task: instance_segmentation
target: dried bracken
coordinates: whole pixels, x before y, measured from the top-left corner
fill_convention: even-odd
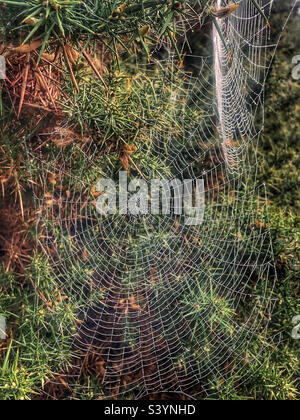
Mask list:
[[[37,49],[41,43],[37,41],[29,44],[22,45],[15,48],[5,47],[3,53],[6,58],[7,66],[7,76],[5,82],[4,92],[10,100],[18,118],[20,118],[23,108],[29,108],[52,113],[60,115],[62,111],[59,102],[63,94],[62,87],[62,71],[57,63],[51,62],[55,58],[48,54],[43,55],[39,64],[37,64],[38,58]]]
[[[54,42],[49,53],[45,52],[40,56],[41,41],[32,41],[29,43],[14,47],[10,45],[1,45],[2,55],[6,58],[7,68],[7,72],[4,91],[10,100],[19,119],[23,109],[30,108],[52,114],[58,117],[63,115],[61,104],[62,99],[69,99],[64,89],[64,85],[66,72],[68,72],[76,91],[79,92],[78,82],[74,73],[83,69],[85,74],[92,73],[100,80],[102,84],[106,87],[104,79],[102,75],[105,70],[105,66],[101,62],[100,57],[102,57],[103,49],[98,45],[99,51],[98,56],[90,53],[82,48],[81,52],[76,50],[66,43],[62,46]]]
[[[14,271],[16,273],[24,274],[26,267],[30,262],[34,247],[35,241],[30,237],[29,228],[34,223],[36,219],[34,211],[31,209],[25,209],[24,214],[26,221],[23,220],[23,216],[19,208],[9,204],[6,200],[2,200],[0,207],[0,261],[4,266],[6,272]]]

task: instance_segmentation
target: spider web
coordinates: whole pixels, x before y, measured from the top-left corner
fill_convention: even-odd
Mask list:
[[[187,72],[166,46],[161,57],[162,44],[153,52],[151,63],[138,65],[140,73],[152,81],[153,94],[169,99],[157,112],[157,120],[149,119],[145,125],[145,137],[138,139],[138,155],[142,157],[143,166],[133,168],[129,178],[144,176],[147,180],[154,178],[204,179],[206,204],[204,222],[199,226],[185,226],[184,217],[172,215],[117,215],[102,216],[97,214],[90,191],[100,178],[118,179],[114,161],[99,152],[99,146],[92,141],[83,146],[73,143],[66,154],[65,148],[58,149],[47,161],[45,154],[29,151],[32,162],[39,160],[39,179],[44,187],[44,195],[37,192],[35,197],[40,216],[38,229],[40,245],[50,261],[53,280],[76,315],[72,327],[75,331],[67,341],[73,357],[62,363],[72,399],[89,387],[83,378],[89,376],[95,379],[96,395],[101,399],[134,395],[138,398],[151,394],[167,392],[178,393],[194,398],[209,397],[227,385],[236,386],[248,378],[250,363],[259,361],[265,349],[275,345],[265,339],[274,303],[275,270],[268,226],[267,202],[264,186],[256,186],[257,159],[255,145],[263,129],[264,84],[276,45],[271,43],[266,22],[250,0],[240,0],[238,9],[227,19],[217,19],[226,40],[226,47],[214,26],[212,37],[214,55],[195,56],[189,49],[189,31],[199,24],[198,15],[190,19],[182,51],[187,59],[197,63],[197,71]],[[57,350],[70,333],[67,326],[56,333]],[[259,0],[259,4],[268,17],[271,12],[272,1]],[[252,357],[251,341],[259,336],[260,350]],[[142,76],[135,79],[135,86],[145,83]],[[227,5],[227,1],[217,0],[218,9]],[[61,385],[60,379],[52,378],[51,385]],[[49,174],[55,175],[55,182],[49,183]],[[59,129],[51,134],[59,136]],[[37,176],[32,166],[33,179]]]

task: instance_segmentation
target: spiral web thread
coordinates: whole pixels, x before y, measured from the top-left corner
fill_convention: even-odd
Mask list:
[[[259,361],[265,349],[275,345],[264,340],[273,307],[274,268],[264,187],[255,188],[256,164],[254,144],[259,137],[264,124],[258,129],[255,121],[263,110],[265,81],[271,55],[277,45],[269,43],[269,31],[264,20],[250,0],[240,0],[238,10],[228,18],[219,20],[232,59],[214,28],[213,33],[214,56],[186,57],[197,61],[199,68],[196,75],[184,72],[173,55],[159,61],[160,74],[153,70],[152,77],[162,95],[164,85],[169,89],[169,103],[159,111],[174,129],[167,129],[159,122],[149,121],[151,145],[140,139],[139,154],[145,156],[145,168],[148,156],[158,164],[153,177],[204,178],[206,193],[205,222],[200,226],[185,226],[183,217],[168,215],[125,216],[117,214],[104,217],[96,213],[92,199],[87,193],[92,187],[85,182],[87,171],[95,173],[95,182],[101,178],[115,177],[113,166],[105,156],[99,157],[97,145],[92,141],[83,148],[74,143],[68,153],[63,149],[57,150],[55,158],[45,162],[45,155],[31,154],[32,161],[39,158],[42,169],[39,175],[44,185],[44,196],[35,195],[40,214],[41,244],[50,262],[54,282],[66,297],[76,316],[76,322],[61,327],[56,336],[57,351],[63,352],[66,338],[73,357],[62,358],[62,371],[74,398],[89,386],[82,378],[88,375],[93,378],[96,395],[102,399],[121,396],[141,397],[150,394],[168,392],[183,394],[193,398],[211,396],[227,383],[235,386],[248,378],[250,363]],[[61,183],[68,185],[67,192],[48,182],[49,174],[55,174]],[[271,12],[272,1],[259,0],[259,4],[268,16]],[[259,336],[259,351],[253,355],[250,343]],[[188,25],[198,27],[197,15]],[[218,8],[226,6],[229,2],[218,0]],[[50,380],[52,385],[62,385],[55,377]],[[80,170],[74,168],[79,159],[83,163]],[[151,64],[139,67],[141,72],[150,68]]]

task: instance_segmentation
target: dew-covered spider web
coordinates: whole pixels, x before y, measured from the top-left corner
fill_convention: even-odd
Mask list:
[[[157,45],[148,62],[130,61],[131,74],[115,73],[116,87],[99,116],[92,117],[100,122],[130,98],[130,104],[120,127],[120,137],[102,143],[86,132],[84,141],[64,145],[66,133],[72,128],[74,114],[85,119],[99,104],[99,98],[93,96],[99,86],[88,83],[89,88],[78,94],[72,111],[62,125],[39,135],[42,141],[51,137],[53,143],[45,153],[44,148],[30,149],[32,179],[38,180],[35,198],[40,217],[38,228],[39,243],[50,264],[56,302],[64,304],[65,316],[54,333],[56,350],[61,353],[62,364],[44,391],[58,398],[63,386],[71,399],[91,388],[100,399],[116,397],[139,398],[152,394],[171,393],[196,398],[211,396],[223,389],[235,387],[247,379],[250,364],[259,362],[265,349],[276,346],[265,339],[274,303],[275,271],[269,230],[265,187],[256,183],[257,165],[256,146],[263,129],[264,84],[276,46],[265,19],[250,0],[240,0],[238,8],[228,17],[216,20],[225,40],[211,21],[204,25],[203,45],[195,52],[191,46],[191,37],[200,37],[198,9],[187,21],[181,21],[183,35],[180,49],[184,65],[167,42]],[[185,225],[185,217],[172,214],[116,215],[97,213],[95,203],[98,196],[95,186],[100,179],[111,178],[118,183],[119,173],[128,168],[128,179],[203,179],[205,187],[205,216],[202,225],[191,226]],[[136,117],[140,135],[129,140],[123,135]],[[258,0],[259,5],[272,23],[272,0]],[[217,0],[217,10],[229,5],[228,1]],[[256,348],[249,348],[255,339],[260,340]]]

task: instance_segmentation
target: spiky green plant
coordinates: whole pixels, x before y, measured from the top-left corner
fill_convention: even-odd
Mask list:
[[[199,120],[199,111],[184,99],[184,84],[180,84],[175,73],[169,78],[153,65],[139,72],[132,62],[138,57],[147,65],[152,43],[166,39],[180,55],[180,28],[176,24],[178,16],[188,22],[191,12],[186,5],[195,6],[197,2],[155,0],[130,2],[76,1],[1,1],[2,7],[1,19],[7,27],[6,42],[18,45],[34,40],[40,40],[37,55],[41,58],[44,50],[55,51],[69,43],[80,53],[88,47],[94,52],[97,39],[105,45],[108,62],[102,81],[80,66],[72,68],[78,81],[78,92],[74,87],[66,66],[59,64],[59,70],[63,72],[64,94],[61,100],[64,115],[59,117],[89,137],[92,133],[95,159],[86,166],[86,143],[73,142],[63,149],[57,147],[50,137],[45,139],[41,134],[54,117],[37,118],[35,113],[26,114],[16,123],[11,122],[14,116],[9,97],[4,96],[1,111],[1,162],[21,160],[16,175],[21,187],[21,197],[31,199],[30,189],[33,185],[38,190],[45,172],[50,177],[46,181],[47,193],[59,200],[63,191],[76,197],[90,199],[91,190],[100,176],[110,173],[114,176],[122,167],[118,146],[132,145],[136,147],[130,166],[132,178],[140,170],[145,177],[171,176],[171,169],[162,155],[152,155],[151,130],[168,131],[180,144],[185,145],[187,132],[193,131],[193,121]],[[245,272],[243,279],[251,298],[235,312],[230,296],[212,286],[222,280],[220,270],[212,261],[204,262],[205,270],[173,279],[171,285],[181,280],[182,293],[173,293],[169,302],[170,287],[150,276],[146,280],[147,289],[157,297],[152,310],[163,308],[166,313],[176,307],[183,308],[185,322],[191,327],[189,336],[183,344],[186,351],[178,360],[178,368],[187,370],[191,359],[198,359],[198,369],[223,370],[225,352],[238,350],[236,325],[249,317],[252,312],[260,318],[265,304],[256,296],[268,294],[274,297],[275,309],[269,332],[270,337],[280,332],[284,334],[284,342],[268,343],[259,330],[256,337],[240,336],[241,342],[249,338],[248,353],[242,355],[247,381],[239,373],[239,360],[232,361],[227,378],[212,374],[208,379],[210,386],[207,398],[232,399],[297,399],[298,344],[290,337],[290,320],[299,310],[299,225],[296,216],[271,207],[271,223],[264,228],[271,228],[279,277],[278,287],[274,290],[264,282],[257,286]],[[56,271],[39,250],[32,255],[25,273],[0,271],[0,315],[5,317],[10,329],[8,342],[0,343],[0,399],[31,399],[36,397],[45,382],[64,369],[68,371],[74,351],[71,344],[81,320],[76,317],[84,311],[87,292],[83,288],[95,266],[105,273],[109,261],[117,269],[124,269],[122,255],[116,254],[110,256],[94,253],[88,261],[75,261],[70,272]],[[151,232],[144,219],[134,234],[129,232],[124,254],[134,251],[141,260],[151,255],[158,241],[163,253],[181,253],[180,241],[173,242],[173,248],[169,247],[170,232],[165,230],[157,217]],[[51,223],[46,224],[55,235],[62,262],[67,259],[71,251],[82,245],[84,239],[95,233],[94,227],[80,221],[76,235]],[[240,227],[244,226],[243,252],[255,259],[260,252],[263,257],[269,252],[265,242],[260,250],[251,239],[257,234],[251,228],[245,207],[253,205],[253,191],[251,187],[243,196],[246,204],[235,209]],[[105,396],[105,391],[97,378],[86,376],[74,384],[73,399],[97,399]],[[222,213],[222,205],[230,210],[231,202],[224,194],[221,207],[210,203],[207,209],[218,216],[213,229],[220,234],[226,230],[239,246],[240,232]],[[139,263],[130,261],[121,278],[122,289],[129,295],[138,283]],[[53,161],[71,164],[73,177],[64,176],[61,183],[52,178],[51,168]],[[194,245],[202,249],[204,254],[217,254],[219,243],[214,239],[198,237],[193,237]],[[123,316],[126,323],[125,340],[136,348],[136,329],[129,316]],[[211,7],[215,1],[202,1],[199,12],[201,23],[208,16],[218,17]],[[89,297],[91,306],[106,298],[107,290],[101,289]],[[171,336],[177,333],[174,322],[165,322],[164,331]],[[5,199],[16,205],[15,191],[6,187]],[[125,231],[129,221],[118,214],[115,222]],[[177,86],[177,101],[169,105],[173,84]],[[109,245],[119,246],[119,237],[104,238]],[[172,151],[172,140],[161,144],[164,152]],[[242,273],[242,266],[239,272],[226,272],[230,281]],[[265,220],[259,201],[256,212]],[[263,344],[266,348],[263,357],[257,358]],[[108,229],[111,222],[104,220],[101,228]],[[193,145],[199,145],[197,131],[193,138]],[[43,243],[43,222],[38,233]],[[77,289],[77,304],[70,298]],[[229,251],[222,256],[230,261],[232,257]],[[32,154],[24,153],[25,141]],[[208,122],[203,109],[203,126]],[[136,399],[136,394],[130,393],[127,399]],[[110,59],[108,52],[113,53],[117,60]],[[219,355],[213,354],[216,348],[222,349]],[[37,235],[32,225],[29,234]],[[226,345],[219,344],[220,335]],[[195,95],[204,93],[200,89]]]

